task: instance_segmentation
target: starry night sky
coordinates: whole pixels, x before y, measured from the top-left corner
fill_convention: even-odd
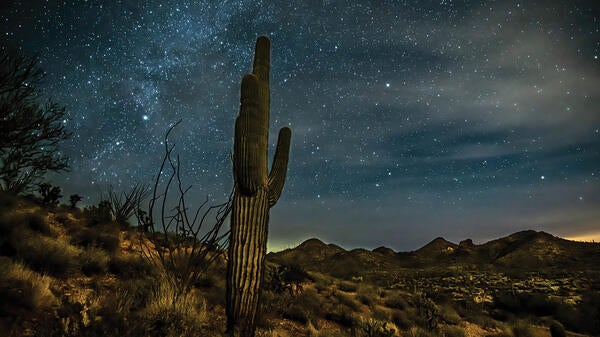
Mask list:
[[[184,181],[194,186],[189,200],[197,202],[207,196],[216,202],[225,200],[232,187],[231,158],[234,119],[239,111],[239,86],[242,75],[250,71],[255,37],[266,34],[271,40],[271,144],[282,126],[293,128],[289,175],[280,201],[271,211],[270,249],[288,248],[311,236],[349,248],[387,246],[397,250],[413,250],[440,235],[455,242],[469,237],[480,242],[525,229],[544,230],[563,237],[600,236],[600,14],[596,1],[290,1],[222,1],[75,1],[11,1],[0,4],[1,48],[17,48],[27,55],[39,55],[40,65],[47,73],[43,92],[67,108],[69,118],[65,123],[75,136],[63,144],[63,152],[72,159],[72,171],[49,177],[68,194],[80,193],[88,204],[96,203],[102,190],[111,184],[117,191],[129,189],[135,182],[151,183],[162,158],[164,133],[173,122],[184,120],[173,132],[177,153],[181,156]]]

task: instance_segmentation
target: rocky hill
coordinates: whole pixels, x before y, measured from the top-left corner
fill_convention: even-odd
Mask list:
[[[308,270],[326,272],[337,277],[361,276],[393,272],[405,268],[430,268],[463,267],[467,266],[485,269],[548,270],[560,269],[583,270],[600,270],[600,244],[565,240],[542,231],[527,230],[481,244],[474,244],[469,238],[457,244],[438,237],[421,248],[411,252],[396,252],[386,247],[380,247],[370,251],[362,249],[346,250],[334,244],[326,244],[317,239],[309,239],[297,247],[268,255],[269,260],[278,263],[293,261]]]

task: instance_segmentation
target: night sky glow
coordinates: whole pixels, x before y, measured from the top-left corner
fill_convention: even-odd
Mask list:
[[[271,211],[270,249],[288,248],[311,236],[349,248],[387,246],[397,250],[414,250],[439,235],[455,242],[469,237],[479,242],[526,229],[544,230],[565,237],[600,237],[600,17],[597,1],[302,1],[79,1],[3,1],[0,7],[0,48],[17,48],[27,55],[38,55],[46,73],[45,93],[67,108],[69,119],[65,122],[75,136],[62,147],[72,161],[72,171],[50,177],[65,190],[63,194],[80,193],[88,204],[97,202],[99,191],[111,184],[117,190],[128,190],[136,181],[151,183],[163,154],[163,137],[170,124],[183,119],[173,134],[187,183],[194,185],[191,200],[199,202],[207,195],[216,202],[226,199],[232,185],[231,160],[234,119],[238,112],[240,79],[251,69],[254,42],[258,35],[269,35],[272,47],[271,90],[271,159],[278,128],[289,125],[293,131],[288,178],[280,201]]]

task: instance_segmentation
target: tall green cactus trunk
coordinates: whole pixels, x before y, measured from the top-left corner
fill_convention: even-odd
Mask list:
[[[259,37],[256,43],[253,72],[244,76],[241,86],[241,101],[240,112],[235,124],[233,167],[235,186],[228,255],[226,305],[228,335],[234,337],[255,337],[255,320],[259,302],[260,289],[263,277],[268,228],[269,210],[278,200],[284,185],[288,162],[291,130],[285,127],[280,130],[272,171],[268,174],[268,136],[270,105],[269,78],[270,56],[270,43],[267,37]]]

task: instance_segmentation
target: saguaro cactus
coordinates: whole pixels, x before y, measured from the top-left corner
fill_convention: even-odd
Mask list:
[[[228,336],[253,337],[255,332],[255,319],[259,301],[260,287],[262,283],[268,230],[269,210],[278,200],[285,182],[289,152],[291,130],[285,127],[280,130],[276,151],[271,171],[268,173],[268,138],[270,103],[269,78],[270,64],[270,40],[265,37],[258,37],[256,44],[253,71],[242,78],[240,112],[235,124],[235,132],[233,162],[233,170],[235,185],[231,222],[231,229],[228,254],[226,305]]]

